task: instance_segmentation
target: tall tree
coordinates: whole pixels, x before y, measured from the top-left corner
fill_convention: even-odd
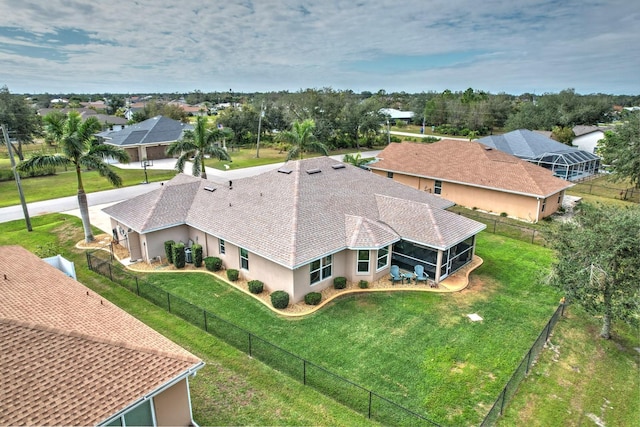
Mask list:
[[[45,141],[51,145],[56,144],[60,142],[64,134],[65,125],[67,117],[62,111],[54,110],[43,117],[43,121],[45,133]]]
[[[20,160],[24,160],[23,145],[28,144],[33,142],[33,138],[40,133],[40,121],[34,110],[27,102],[24,97],[11,94],[5,85],[0,90],[0,124],[6,124],[11,136],[18,144],[12,142],[12,148]]]
[[[600,334],[603,338],[611,338],[611,320],[618,319],[638,324],[640,320],[640,261],[638,253],[640,246],[640,207],[619,208],[615,206],[589,205],[584,204],[571,221],[562,223],[554,229],[550,241],[557,252],[557,260],[553,267],[552,282],[564,290],[568,298],[583,306],[587,312],[602,317],[603,322]]]
[[[166,151],[169,156],[179,155],[178,159],[176,163],[176,168],[179,172],[183,172],[187,161],[193,157],[192,164],[192,174],[207,179],[205,163],[206,155],[214,156],[221,160],[232,160],[227,152],[216,143],[224,138],[229,138],[232,136],[230,130],[217,128],[211,129],[207,118],[203,116],[197,116],[195,127],[193,131],[186,131],[183,138],[170,144]]]
[[[329,153],[327,147],[316,139],[313,133],[315,126],[314,120],[308,119],[301,122],[295,121],[292,125],[292,129],[279,134],[279,139],[292,145],[286,157],[287,162],[298,157],[302,160],[304,152],[311,151],[319,152],[326,156]]]
[[[70,112],[67,116],[62,135],[52,135],[51,138],[60,138],[57,142],[62,152],[51,155],[37,154],[19,164],[18,169],[22,171],[28,171],[48,167],[73,166],[76,172],[78,205],[80,210],[86,241],[90,242],[95,239],[91,230],[87,199],[82,178],[82,169],[96,170],[100,176],[104,177],[113,185],[117,187],[122,186],[122,179],[109,166],[105,160],[109,158],[115,159],[121,163],[128,163],[129,157],[125,151],[113,146],[95,143],[94,134],[101,130],[101,125],[97,118],[91,117],[83,122],[78,112]]]
[[[611,166],[612,175],[615,180],[623,180],[628,179],[636,188],[640,188],[640,111],[630,115],[625,123],[617,127],[613,130],[605,132],[605,138],[599,141],[598,146],[598,153],[602,158],[603,163]]]

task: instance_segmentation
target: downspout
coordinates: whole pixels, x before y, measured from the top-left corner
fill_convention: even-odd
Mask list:
[[[541,207],[540,202],[540,198],[537,198],[537,205],[536,220],[536,224],[539,220],[540,210]]]

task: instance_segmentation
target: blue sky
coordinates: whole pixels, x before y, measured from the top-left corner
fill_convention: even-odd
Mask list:
[[[112,92],[116,93],[214,91],[274,91],[329,87],[337,90],[407,92],[478,89],[496,93],[546,93],[573,87],[579,93],[640,94],[640,6],[633,0],[407,0],[400,2],[389,0],[230,0],[222,1],[112,0],[108,2],[77,0],[5,0],[0,3],[0,86],[7,85],[12,93],[77,93]]]

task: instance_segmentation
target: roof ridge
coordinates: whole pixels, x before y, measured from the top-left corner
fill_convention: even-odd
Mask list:
[[[193,180],[193,181],[182,182],[180,183],[173,183],[161,186],[160,191],[157,192],[157,196],[153,204],[153,208],[150,210],[143,223],[141,229],[145,229],[149,225],[149,221],[160,207],[160,203],[157,202],[161,199],[165,192],[170,191],[167,189],[182,186],[191,186],[195,184],[199,186],[202,185],[200,181]],[[188,213],[189,209],[186,211],[188,215]],[[193,202],[193,200],[190,201]]]
[[[62,329],[47,325],[19,320],[0,317],[0,323],[19,326],[19,327],[47,332],[54,334],[78,338],[85,340],[131,350],[182,361],[197,363],[201,361],[195,356],[191,357],[184,355],[131,344],[125,342],[103,338],[77,331],[71,331]]]
[[[298,228],[299,224],[298,217],[299,211],[300,191],[299,193],[300,181],[300,173],[301,169],[300,167],[302,162],[294,162],[295,171],[294,172],[293,192],[294,196],[292,214],[293,221],[292,228],[293,229],[291,245],[292,250],[290,256],[290,263],[295,265],[297,253]]]

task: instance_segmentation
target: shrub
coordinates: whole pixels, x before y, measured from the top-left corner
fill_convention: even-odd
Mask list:
[[[164,242],[165,253],[168,263],[173,263],[173,246],[175,245],[175,241],[173,240],[169,240]]]
[[[227,278],[231,281],[237,281],[239,276],[239,271],[236,269],[228,269],[226,273],[227,274]]]
[[[336,289],[342,289],[346,288],[347,279],[344,277],[336,277],[333,282],[335,290]]]
[[[320,302],[322,297],[321,293],[317,292],[312,292],[305,295],[304,300],[307,305],[318,305]]]
[[[220,258],[216,257],[207,257],[205,258],[204,259],[205,267],[210,271],[219,271],[222,267],[222,261]]]
[[[176,243],[173,247],[172,253],[172,257],[175,267],[180,269],[185,267],[185,247],[184,243]]]
[[[509,215],[505,212],[503,212],[499,215],[502,217],[506,217]]]
[[[287,307],[289,303],[289,295],[287,292],[280,290],[273,292],[270,297],[273,307],[279,309],[283,309]]]
[[[249,291],[253,294],[259,294],[263,292],[264,286],[263,282],[259,280],[252,280],[248,282],[248,287]]]
[[[365,280],[360,280],[359,282],[359,286],[361,289],[365,289],[368,288],[369,282]]]
[[[192,253],[193,261],[195,267],[201,267],[203,259],[202,255],[203,255],[202,245],[197,244],[193,244],[191,248],[192,249]]]

